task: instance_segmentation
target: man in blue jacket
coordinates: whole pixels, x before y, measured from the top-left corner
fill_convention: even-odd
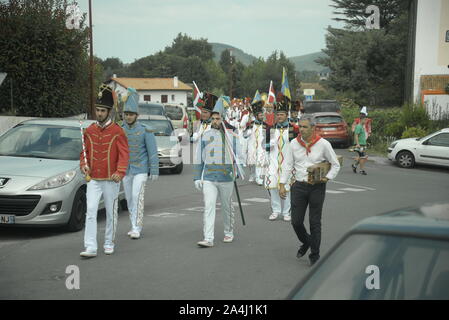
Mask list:
[[[223,98],[221,96],[216,103],[211,118],[211,129],[205,132],[202,137],[198,149],[196,163],[194,169],[194,178],[195,186],[198,190],[203,192],[205,206],[203,220],[203,240],[196,243],[201,247],[212,247],[214,244],[214,228],[217,196],[220,196],[221,207],[224,225],[224,242],[229,243],[233,241],[234,237],[233,229],[234,221],[234,213],[232,209],[232,202],[231,198],[234,186],[234,181],[238,175],[237,161],[238,157],[236,150],[238,144],[235,136],[225,128],[222,117],[224,112]]]
[[[156,141],[153,133],[146,127],[137,121],[139,96],[135,89],[128,87],[128,94],[125,99],[124,110],[124,122],[122,126],[128,138],[129,152],[130,157],[126,175],[123,180],[124,188],[131,220],[131,229],[127,234],[133,239],[139,239],[142,232],[143,222],[145,184],[148,178],[149,172],[151,181],[157,181],[159,174],[159,162]]]

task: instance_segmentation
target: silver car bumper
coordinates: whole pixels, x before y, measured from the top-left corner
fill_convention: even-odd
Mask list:
[[[70,218],[74,197],[76,192],[84,183],[77,177],[66,185],[53,189],[30,191],[26,191],[14,194],[8,194],[4,192],[0,192],[0,214],[5,216],[14,215],[15,224],[0,224],[0,226],[9,225],[36,225],[45,226],[49,225],[54,226],[63,225],[67,224]],[[51,213],[47,210],[50,204],[55,204],[60,208],[56,213]]]

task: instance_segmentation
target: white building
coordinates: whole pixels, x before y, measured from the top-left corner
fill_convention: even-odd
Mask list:
[[[174,104],[187,106],[187,95],[192,91],[191,87],[181,81],[179,81],[177,77],[171,78],[121,78],[113,77],[109,82],[109,84],[116,92],[122,96],[127,95],[127,88],[130,87],[134,88],[139,94],[139,102],[145,103],[146,102],[151,103]]]
[[[445,87],[449,84],[449,0],[415,0],[415,13],[416,17],[414,45],[414,61],[412,62],[413,76],[413,100],[423,102],[426,106],[431,117],[435,119],[438,118],[437,112],[449,113],[449,94],[445,91]]]

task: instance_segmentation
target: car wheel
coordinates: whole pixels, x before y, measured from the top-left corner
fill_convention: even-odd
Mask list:
[[[175,167],[176,168],[171,169],[171,173],[178,174],[180,174],[183,170],[183,163],[180,163],[180,164]]]
[[[84,228],[86,216],[87,206],[86,199],[86,195],[85,190],[79,189],[75,195],[72,207],[70,218],[68,223],[66,227],[67,231],[72,232],[80,231]]]
[[[401,168],[413,168],[415,164],[415,160],[414,157],[412,153],[408,151],[402,151],[397,155],[396,159],[398,164]]]

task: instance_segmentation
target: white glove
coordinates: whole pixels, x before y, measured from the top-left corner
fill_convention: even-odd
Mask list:
[[[196,180],[194,181],[195,185],[195,188],[200,191],[202,191],[203,183],[201,180]]]
[[[151,182],[152,181],[156,181],[158,179],[159,175],[150,175]]]

